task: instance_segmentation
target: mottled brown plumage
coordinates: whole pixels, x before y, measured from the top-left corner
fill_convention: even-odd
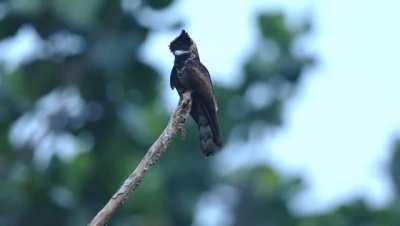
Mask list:
[[[197,49],[195,44],[186,32],[183,29],[181,33],[176,39],[171,42],[170,47],[171,52],[175,55],[175,59],[171,74],[170,81],[171,89],[176,88],[180,95],[187,91],[192,91],[192,104],[191,115],[199,127],[200,141],[200,146],[204,154],[208,156],[216,152],[222,145],[217,114],[217,104],[210,75],[207,69],[200,61]]]

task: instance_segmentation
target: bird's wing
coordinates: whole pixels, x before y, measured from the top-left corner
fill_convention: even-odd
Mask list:
[[[210,126],[214,136],[214,140],[217,145],[220,146],[222,145],[219,128],[217,113],[216,103],[212,85],[209,74],[203,70],[196,64],[188,64],[185,68],[184,74],[187,81],[190,89],[194,92],[193,96],[196,97],[196,101],[199,107],[198,112],[193,112],[196,119],[198,116],[195,114],[202,114],[204,113],[209,125]]]
[[[203,75],[205,75],[207,77],[209,82],[211,86],[211,90],[213,91],[214,89],[213,84],[211,80],[210,74],[205,66],[201,63],[200,64],[200,69]],[[218,111],[218,105],[214,94],[211,96],[213,96],[213,100],[216,111]]]
[[[170,85],[171,89],[175,89],[173,88],[177,87],[179,81],[178,80],[177,75],[177,71],[175,66],[174,66],[171,71],[170,80]]]
[[[215,97],[213,91],[213,87],[211,81],[210,76],[207,70],[203,70],[201,66],[194,64],[190,64],[185,67],[185,71],[184,73],[186,74],[185,78],[187,79],[190,90],[191,89],[199,95],[199,96],[208,109],[215,111],[217,110]]]

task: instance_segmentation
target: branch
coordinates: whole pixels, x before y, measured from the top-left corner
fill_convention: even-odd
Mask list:
[[[179,104],[170,119],[167,126],[159,137],[149,149],[135,170],[131,173],[118,190],[101,210],[97,214],[87,226],[101,226],[105,225],[117,209],[123,205],[128,198],[130,193],[136,189],[144,177],[148,169],[156,163],[160,158],[173,138],[178,134],[183,134],[185,121],[189,114],[192,102],[190,92],[187,92],[183,94]]]

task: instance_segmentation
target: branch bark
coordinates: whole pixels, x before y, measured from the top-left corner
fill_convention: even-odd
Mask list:
[[[123,205],[128,198],[130,193],[136,189],[144,177],[148,169],[156,163],[160,158],[173,138],[178,134],[183,134],[184,130],[184,124],[190,112],[192,102],[190,92],[183,93],[183,95],[176,109],[170,119],[167,126],[162,133],[149,149],[134,171],[131,173],[118,190],[101,210],[97,214],[87,226],[102,226],[106,224],[117,209]]]

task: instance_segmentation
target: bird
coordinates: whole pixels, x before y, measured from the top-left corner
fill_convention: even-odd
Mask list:
[[[198,126],[200,139],[200,147],[204,156],[209,156],[217,152],[222,146],[222,142],[218,118],[218,107],[210,74],[205,66],[201,62],[195,42],[190,37],[188,33],[184,30],[182,30],[178,37],[177,37],[170,43],[169,48],[174,57],[174,63],[170,77],[170,83],[171,89],[175,88],[180,96],[181,97],[184,92],[191,92],[192,106],[190,112],[191,116]]]

